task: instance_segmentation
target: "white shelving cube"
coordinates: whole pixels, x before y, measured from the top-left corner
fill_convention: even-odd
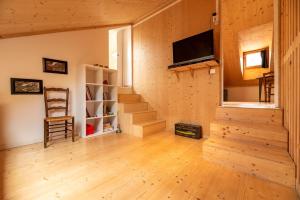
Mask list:
[[[84,63],[82,73],[83,78],[81,78],[83,82],[81,87],[82,89],[81,93],[83,102],[81,114],[82,114],[82,134],[81,132],[82,137],[91,137],[96,136],[107,133],[114,133],[117,129],[117,113],[118,107],[117,86],[117,70],[104,68],[87,64]],[[92,125],[94,128],[94,133],[90,135],[87,135],[86,124]],[[107,122],[113,127],[110,129],[105,129]]]

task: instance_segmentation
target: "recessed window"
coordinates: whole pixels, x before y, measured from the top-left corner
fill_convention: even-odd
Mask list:
[[[268,47],[266,48],[260,49],[252,51],[244,52],[243,55],[243,60],[244,68],[268,68],[269,66],[269,49]]]

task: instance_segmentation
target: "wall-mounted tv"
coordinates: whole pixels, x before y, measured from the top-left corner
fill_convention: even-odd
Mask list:
[[[208,60],[215,59],[214,50],[214,35],[213,30],[209,30],[209,31],[204,32],[179,41],[174,42],[173,45],[173,64],[168,67],[170,68],[168,69],[177,67],[205,61]]]

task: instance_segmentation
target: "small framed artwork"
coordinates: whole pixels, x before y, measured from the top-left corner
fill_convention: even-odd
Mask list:
[[[11,78],[11,94],[15,95],[22,94],[43,94],[43,80],[29,79]]]
[[[51,73],[64,74],[68,74],[68,63],[67,61],[55,60],[56,59],[43,58],[43,71],[47,73]]]

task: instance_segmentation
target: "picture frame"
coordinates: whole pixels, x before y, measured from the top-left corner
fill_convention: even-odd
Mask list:
[[[39,95],[43,94],[43,80],[31,79],[15,78],[11,78],[11,94],[14,95]]]
[[[66,61],[59,60],[47,58],[43,58],[43,72],[48,73],[64,74],[68,74],[68,62]]]

